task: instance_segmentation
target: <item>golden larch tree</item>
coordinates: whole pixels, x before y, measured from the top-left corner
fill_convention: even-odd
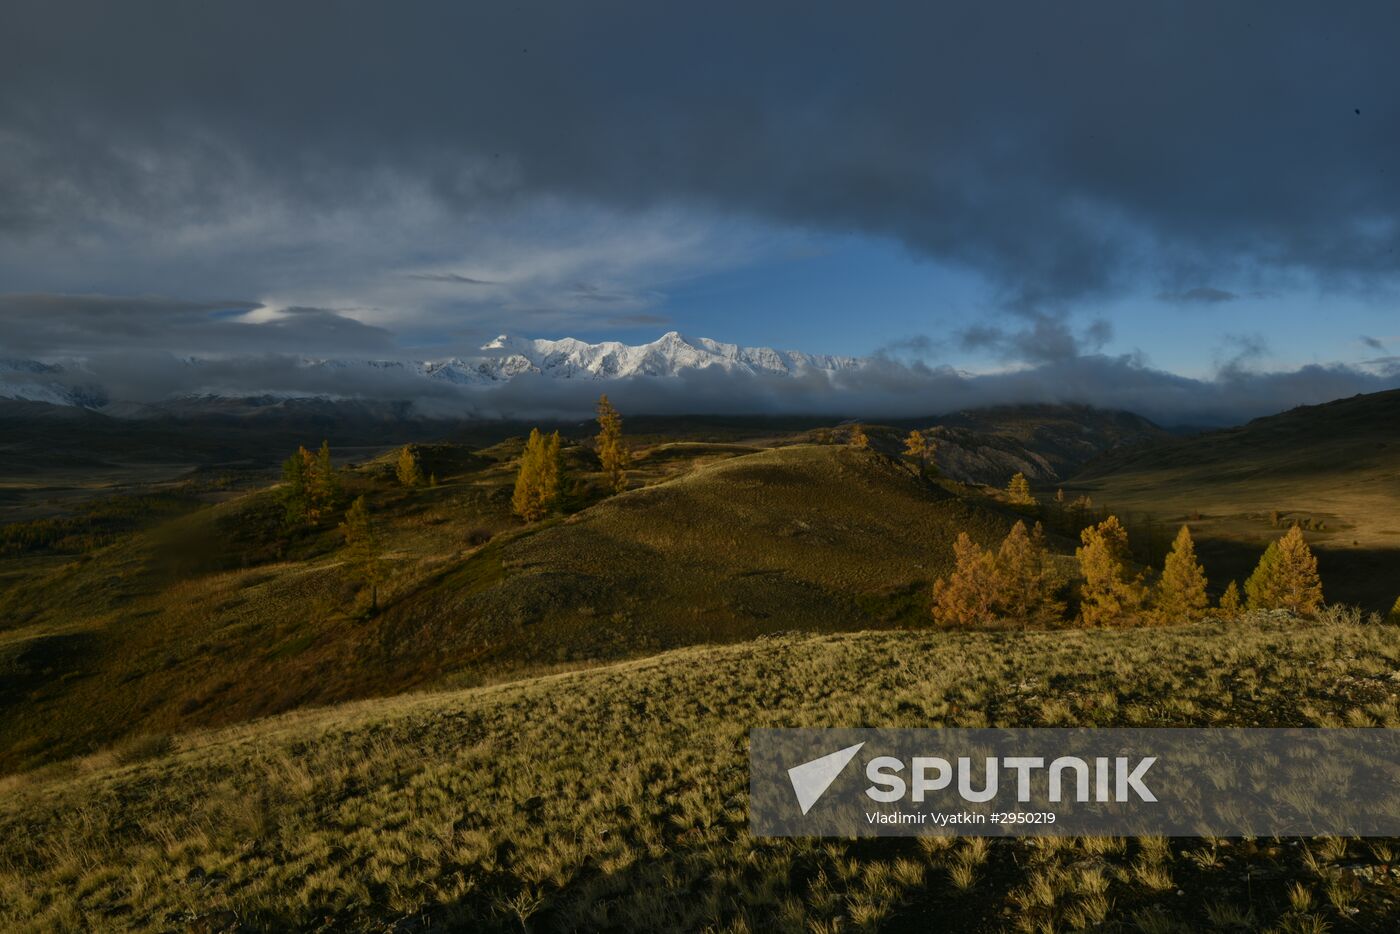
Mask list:
[[[935,622],[946,625],[969,625],[984,624],[992,619],[994,603],[997,595],[997,571],[994,557],[990,551],[984,551],[964,532],[960,532],[954,544],[955,567],[949,577],[934,582],[932,613]]]
[[[1028,480],[1023,473],[1017,472],[1010,480],[1007,490],[1009,501],[1016,505],[1035,505],[1036,501],[1032,494]]]
[[[928,442],[924,434],[917,430],[911,430],[905,440],[905,455],[913,460],[921,476],[925,473],[928,453]]]
[[[548,516],[559,503],[562,486],[562,472],[560,456],[561,440],[558,430],[547,436],[536,427],[531,432],[521,456],[512,502],[514,512],[529,523]]]
[[[1155,592],[1154,614],[1159,622],[1168,623],[1200,619],[1208,608],[1207,581],[1204,571],[1198,561],[1188,526],[1182,525],[1165,560],[1162,574]]]
[[[596,449],[603,471],[607,476],[610,489],[615,493],[621,493],[627,486],[627,469],[631,459],[629,447],[623,437],[621,416],[604,393],[597,403],[597,420],[600,430],[596,440]]]
[[[1028,625],[1047,625],[1061,619],[1064,607],[1055,597],[1056,585],[1042,527],[1038,522],[1030,533],[1023,521],[1017,521],[998,549],[995,561],[996,579],[996,607],[1006,619]]]
[[[1230,618],[1238,615],[1242,607],[1242,603],[1239,586],[1236,581],[1231,580],[1221,596],[1218,604],[1220,613],[1223,617]]]
[[[1140,580],[1130,575],[1128,537],[1117,517],[1111,515],[1102,522],[1081,532],[1082,547],[1077,548],[1075,553],[1079,563],[1082,576],[1080,619],[1085,626],[1102,626],[1122,622],[1140,610],[1145,596]]]
[[[424,477],[420,459],[414,447],[406,444],[401,450],[396,463],[396,477],[401,485],[411,488],[423,485]]]
[[[1277,541],[1269,543],[1254,570],[1246,580],[1244,587],[1248,608],[1252,610],[1276,608],[1279,588],[1279,550]]]
[[[1246,582],[1245,588],[1250,609],[1284,609],[1300,615],[1311,615],[1322,607],[1323,595],[1316,559],[1309,547],[1299,525],[1295,523],[1283,537],[1269,545],[1255,570]]]

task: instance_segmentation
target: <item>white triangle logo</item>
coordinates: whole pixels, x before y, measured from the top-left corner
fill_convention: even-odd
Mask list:
[[[863,746],[863,742],[788,769],[788,773],[803,815],[807,814],[852,759]]]

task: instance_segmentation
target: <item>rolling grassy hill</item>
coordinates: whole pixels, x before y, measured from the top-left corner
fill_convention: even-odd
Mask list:
[[[870,426],[871,450],[807,442],[832,433],[786,434],[768,425],[697,420],[684,438],[660,423],[638,435],[631,490],[606,496],[590,450],[566,447],[570,483],[564,515],[525,527],[509,511],[519,437],[486,446],[422,444],[423,469],[439,483],[407,490],[394,481],[393,454],[356,451],[341,471],[346,497],[367,497],[390,573],[371,614],[333,524],[288,533],[275,489],[206,488],[172,480],[157,523],[123,518],[90,550],[8,560],[0,600],[0,773],[0,878],[0,928],[254,930],[926,930],[931,920],[957,930],[1393,929],[1400,910],[1395,841],[878,841],[756,840],[746,832],[746,731],[759,726],[1339,725],[1400,727],[1400,628],[1263,616],[1184,627],[1114,631],[931,632],[926,626],[930,582],[947,571],[958,530],[990,546],[1019,515],[971,486],[923,480],[897,458],[905,426]],[[1151,517],[1164,529],[1190,520],[1213,580],[1242,575],[1290,517],[1312,519],[1329,597],[1388,608],[1395,586],[1396,393],[1263,419],[1236,431],[1174,441],[1133,419],[1108,426],[1149,447],[1105,456],[1075,480],[1099,504]],[[1002,471],[1046,443],[1052,473],[1089,456],[1069,416],[1036,441],[1033,413],[1009,411],[937,429],[969,469]]]
[[[633,490],[605,499],[598,490],[591,453],[570,448],[571,473],[580,481],[567,516],[525,528],[509,514],[517,440],[477,451],[446,444],[423,448],[424,468],[440,479],[439,486],[406,490],[394,483],[390,456],[344,471],[347,495],[365,494],[380,528],[390,580],[381,593],[382,612],[368,617],[333,524],[289,537],[281,529],[280,508],[270,490],[243,495],[117,543],[11,587],[0,601],[0,768],[11,769],[87,751],[129,734],[229,723],[312,704],[394,693],[447,678],[464,683],[641,654],[699,642],[730,641],[788,629],[825,630],[923,624],[930,582],[949,566],[951,539],[963,528],[987,544],[1004,533],[1014,516],[980,501],[968,502],[875,452],[809,444],[766,449],[735,443],[660,442],[639,453]]]
[[[1190,839],[894,840],[755,839],[747,830],[747,730],[764,726],[1400,726],[1400,628],[1301,622],[1277,616],[1165,629],[1042,633],[872,632],[773,637],[734,645],[678,649],[652,658],[488,687],[361,702],[144,744],[0,782],[0,927],[18,932],[73,929],[426,931],[465,930],[1139,930],[1393,931],[1400,894],[1395,841]]]
[[[967,501],[919,479],[901,465],[873,452],[835,446],[797,445],[764,450],[701,466],[674,480],[629,491],[576,514],[495,544],[389,607],[383,624],[404,646],[426,639],[441,652],[496,662],[545,662],[601,657],[707,641],[728,641],[791,628],[822,630],[925,622],[928,588],[951,564],[950,542],[961,529],[988,543],[1004,534],[1014,517]]]
[[[1296,521],[1326,526],[1306,533],[1318,553],[1328,598],[1385,611],[1400,593],[1400,389],[1339,400],[1255,420],[1241,427],[1104,455],[1063,485],[1068,494],[1088,493],[1098,505],[1124,512],[1150,514],[1170,526],[1189,521],[1213,581],[1244,580],[1265,543]]]

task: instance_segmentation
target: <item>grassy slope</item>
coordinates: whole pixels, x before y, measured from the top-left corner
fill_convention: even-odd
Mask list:
[[[871,627],[924,619],[927,583],[947,564],[951,535],[964,526],[985,541],[1004,532],[1008,517],[960,501],[875,454],[832,447],[799,446],[766,451],[738,444],[660,443],[638,458],[636,480],[645,487],[602,501],[584,489],[575,515],[530,529],[519,528],[508,507],[518,440],[474,455],[449,445],[425,449],[426,467],[442,485],[407,492],[394,484],[388,457],[347,474],[349,493],[365,493],[378,520],[392,575],[382,594],[385,612],[369,620],[357,619],[356,587],[341,561],[333,527],[282,543],[276,502],[268,492],[245,496],[190,517],[179,528],[140,534],[0,597],[0,770],[93,750],[126,734],[232,723],[309,704],[394,693],[456,673],[459,678],[495,678],[524,670],[633,655],[694,642],[737,639],[775,630]],[[575,451],[574,474],[589,480],[587,457]]]
[[[986,930],[1084,928],[1190,932],[1218,925],[1290,925],[1291,930],[1393,930],[1399,886],[1391,870],[1395,842],[1226,840],[866,841],[753,839],[746,830],[746,731],[758,726],[1347,725],[1399,726],[1400,629],[1321,625],[1276,619],[1183,628],[1102,632],[964,634],[895,632],[781,637],[722,647],[696,647],[610,667],[445,694],[412,696],[299,713],[225,731],[184,736],[175,752],[124,767],[100,760],[9,780],[0,797],[0,927],[16,931],[91,928],[250,930],[616,929],[836,930],[842,928]]]
[[[1311,519],[1325,522],[1326,530],[1306,533],[1318,552],[1329,599],[1359,603],[1384,612],[1400,593],[1400,390],[1348,398],[1256,420],[1245,426],[1135,451],[1107,455],[1065,484],[1068,493],[1088,492],[1098,504],[1121,510],[1148,513],[1170,523],[1190,521],[1213,579],[1244,579],[1267,541],[1280,535],[1270,516],[1277,509],[1285,521]]]
[[[828,629],[922,623],[927,615],[927,588],[950,565],[950,541],[963,529],[986,542],[1005,533],[1009,516],[968,504],[879,455],[843,447],[800,445],[763,451],[703,466],[672,482],[629,491],[561,521],[493,547],[446,574],[443,586],[425,587],[388,608],[383,624],[393,652],[426,638],[439,652],[501,663],[562,661],[660,649],[704,641],[732,640],[787,629]]]

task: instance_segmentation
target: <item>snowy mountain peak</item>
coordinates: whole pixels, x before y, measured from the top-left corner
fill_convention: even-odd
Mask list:
[[[832,371],[858,368],[864,361],[853,357],[810,355],[795,351],[779,351],[766,347],[751,348],[704,338],[689,338],[674,329],[648,344],[628,345],[613,341],[589,343],[572,338],[554,340],[530,339],[501,335],[480,348],[486,356],[476,370],[493,378],[511,378],[524,372],[536,372],[560,378],[623,378],[637,376],[675,377],[686,371],[718,367],[726,371],[790,375],[805,369]]]
[[[402,360],[302,357],[293,371],[301,374],[282,386],[238,386],[238,395],[271,393],[287,397],[326,394],[305,388],[313,384],[336,385],[335,394],[361,393],[372,396],[387,377],[396,380],[394,392],[403,392],[402,377],[421,378],[466,389],[499,385],[520,377],[583,380],[679,377],[693,371],[712,370],[728,373],[785,377],[808,371],[831,372],[861,368],[868,361],[853,357],[818,355],[725,343],[706,338],[690,338],[673,329],[649,344],[630,345],[615,341],[590,343],[573,338],[535,339],[502,334],[481,346],[477,355],[429,360]],[[0,360],[0,398],[37,400],[66,405],[99,406],[107,402],[106,392],[91,381],[79,383],[83,363],[70,372],[61,366],[36,361]],[[179,361],[189,374],[190,394],[232,396],[236,390],[220,382],[230,377],[226,365],[215,367],[216,358],[185,357]]]

